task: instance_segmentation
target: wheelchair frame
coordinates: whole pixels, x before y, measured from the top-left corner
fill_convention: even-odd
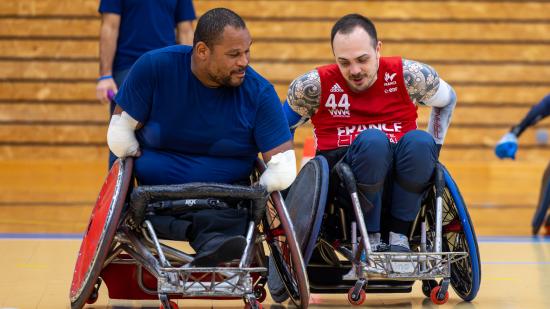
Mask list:
[[[361,299],[361,293],[368,280],[376,278],[398,280],[425,280],[443,278],[437,297],[439,301],[444,300],[450,282],[451,264],[467,257],[468,252],[442,252],[442,192],[444,185],[443,172],[439,167],[436,171],[436,200],[435,245],[432,252],[427,250],[427,243],[426,222],[422,222],[421,242],[420,244],[422,252],[401,253],[391,252],[373,252],[368,241],[367,230],[364,220],[357,219],[361,236],[360,244],[357,244],[357,239],[353,239],[354,232],[352,230],[352,243],[356,244],[352,253],[347,251],[345,247],[341,247],[338,251],[351,261],[357,280],[349,295],[351,303]],[[355,179],[350,167],[341,161],[335,168],[350,193],[354,212],[356,218],[364,218],[359,199]],[[396,269],[396,265],[402,265],[409,270],[403,272]],[[360,257],[364,247],[365,257]]]
[[[267,276],[266,258],[262,241],[267,240],[272,254],[280,257],[275,267],[286,278],[285,285],[297,307],[307,308],[309,301],[309,287],[304,264],[296,240],[294,230],[279,192],[271,193],[266,209],[252,215],[248,225],[246,236],[247,245],[237,266],[226,262],[225,267],[190,267],[189,263],[194,259],[191,255],[160,242],[151,223],[147,219],[140,224],[141,228],[136,228],[136,215],[129,211],[122,212],[123,206],[127,205],[127,195],[132,167],[132,158],[117,161],[106,179],[102,192],[116,178],[115,188],[105,194],[100,193],[78,256],[70,297],[72,308],[82,308],[84,304],[96,302],[102,280],[98,277],[103,277],[107,284],[110,298],[131,299],[153,299],[157,297],[161,303],[161,308],[178,308],[169,298],[201,298],[230,299],[242,297],[247,308],[261,308],[261,303],[266,297],[265,285]],[[195,184],[188,184],[177,187],[163,186],[159,192],[147,192],[148,198],[157,194],[164,195],[168,189],[172,198],[192,198],[195,194],[183,191],[181,186],[192,188]],[[126,289],[118,287],[123,281],[115,273],[128,274],[125,268],[131,267],[130,275],[137,277],[137,282],[133,282],[134,286]],[[248,187],[217,184],[224,189],[239,190],[242,196],[258,196],[258,189]],[[101,227],[100,239],[97,248],[85,247],[89,241],[88,236],[97,237],[99,222],[104,219],[105,225]],[[105,199],[112,192],[112,198],[105,216],[95,216],[96,209],[104,209]],[[265,165],[258,159],[256,178],[265,170]],[[267,193],[262,189],[264,202],[268,201]],[[216,184],[201,184],[208,187]],[[223,192],[215,197],[223,197]],[[85,262],[91,262],[87,268]],[[139,292],[134,291],[137,285]],[[86,275],[81,279],[83,271]],[[156,284],[156,289],[150,285]],[[118,223],[119,218],[124,218]]]
[[[351,240],[346,236],[342,237],[351,241],[344,244],[337,240],[331,243],[317,236],[318,242],[316,246],[321,250],[322,257],[328,265],[311,263],[308,268],[312,292],[323,293],[348,292],[348,300],[351,304],[358,305],[362,304],[366,298],[366,292],[410,292],[412,284],[410,281],[423,280],[423,293],[438,305],[448,301],[448,287],[450,283],[463,300],[470,301],[475,298],[480,285],[481,273],[477,243],[471,222],[459,191],[446,169],[439,163],[436,169],[434,189],[428,193],[434,202],[430,206],[424,203],[412,227],[409,238],[416,252],[373,252],[368,241],[367,231],[354,177],[350,167],[345,162],[340,162],[334,167],[351,197],[353,211],[357,222],[351,224]],[[314,279],[322,269],[332,265],[347,264],[351,268],[348,273],[343,273],[341,281],[319,283],[325,280]],[[447,235],[457,231],[464,232],[464,244],[451,246],[448,242]],[[331,252],[336,252],[345,258],[344,262]],[[344,221],[340,223],[344,229],[348,228]],[[336,273],[344,269],[331,268]],[[454,234],[455,239],[463,236]],[[434,279],[441,279],[439,285]],[[357,229],[362,237],[357,237]],[[301,242],[308,241],[301,238]],[[461,203],[458,206],[452,203]],[[454,207],[450,216],[451,207]],[[369,284],[370,279],[373,284]]]

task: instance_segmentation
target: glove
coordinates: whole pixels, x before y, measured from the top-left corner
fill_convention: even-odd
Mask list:
[[[515,159],[515,155],[517,151],[518,147],[517,138],[515,134],[511,133],[506,133],[500,140],[497,144],[495,148],[495,155],[501,159],[508,158]]]

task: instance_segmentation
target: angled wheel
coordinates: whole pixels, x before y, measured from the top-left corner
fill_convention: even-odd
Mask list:
[[[329,175],[328,163],[324,157],[318,156],[307,162],[302,169],[290,188],[285,200],[285,204],[287,208],[295,230],[295,234],[302,252],[304,261],[306,265],[311,257],[314,249],[317,243],[317,239],[320,228],[322,222],[328,189]],[[275,268],[273,257],[270,257],[270,269],[268,279],[268,286],[273,300],[280,303],[286,300],[289,296],[284,285]]]
[[[279,192],[274,192],[271,195],[264,217],[262,221],[264,233],[271,252],[270,259],[270,265],[273,265],[288,294],[295,305],[300,308],[307,308],[309,303],[309,283],[306,274],[306,270],[298,243],[294,231],[292,224],[281,196]]]
[[[111,247],[112,243],[120,218],[130,183],[133,165],[133,160],[129,158],[124,160],[118,159],[113,165],[106,178],[92,212],[89,223],[84,235],[79,252],[74,270],[72,282],[70,290],[70,300],[72,309],[80,309],[93,295],[94,289],[100,273],[103,267],[103,263]]]
[[[445,189],[443,193],[443,208],[442,247],[443,251],[454,252],[468,252],[468,257],[451,264],[451,276],[450,281],[451,285],[457,294],[465,301],[470,301],[474,299],[479,291],[481,278],[481,270],[479,250],[474,229],[464,201],[457,186],[446,169],[442,166],[444,171],[445,185]],[[435,204],[427,213],[428,221],[435,227]]]
[[[285,199],[285,204],[294,227],[297,239],[303,254],[304,262],[307,265],[317,244],[317,239],[323,219],[329,186],[329,168],[327,160],[322,156],[318,156],[308,161],[303,167],[295,180],[292,184]]]
[[[293,303],[300,308],[307,308],[309,303],[309,282],[307,278],[306,269],[294,228],[286,206],[280,192],[273,192],[270,196],[267,204],[266,209],[261,221],[261,228],[271,253],[269,258],[268,286],[275,301],[285,301],[289,295]],[[266,167],[262,160],[257,160],[256,165],[256,181],[261,175],[265,171]],[[270,281],[273,280],[277,285],[277,290],[284,299],[277,300],[274,295]]]

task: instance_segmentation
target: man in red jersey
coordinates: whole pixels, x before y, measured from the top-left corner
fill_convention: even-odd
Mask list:
[[[375,250],[386,248],[385,241],[389,243],[391,251],[409,251],[408,231],[419,210],[423,193],[429,185],[456,101],[455,92],[437,73],[432,67],[422,63],[397,57],[381,57],[380,53],[382,44],[377,38],[375,26],[369,19],[358,14],[352,14],[341,17],[332,28],[331,41],[336,63],[319,67],[297,78],[291,83],[284,109],[292,130],[309,120],[313,123],[318,155],[326,156],[331,168],[341,159],[351,166],[357,180],[362,204],[369,209],[365,216],[369,239]],[[427,131],[417,130],[417,105],[431,106],[432,110]],[[382,199],[389,206],[387,219],[381,229]],[[343,200],[347,194],[335,192],[336,200]],[[388,235],[380,235],[385,230]]]

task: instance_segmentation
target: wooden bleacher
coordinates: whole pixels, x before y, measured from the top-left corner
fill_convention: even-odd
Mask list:
[[[284,99],[288,85],[293,78],[319,65],[332,62],[329,38],[330,29],[335,20],[346,13],[359,12],[372,18],[377,25],[384,55],[397,55],[431,64],[457,91],[459,100],[441,159],[451,169],[469,204],[483,214],[486,208],[500,207],[511,216],[519,212],[529,217],[536,202],[541,175],[550,157],[550,146],[537,144],[536,134],[546,135],[550,121],[545,121],[522,135],[517,161],[513,162],[498,161],[493,154],[493,148],[498,139],[550,90],[550,1],[494,1],[480,2],[442,1],[382,1],[266,0],[230,1],[194,0],[198,14],[215,7],[229,7],[244,17],[253,36],[252,66],[273,82],[280,97]],[[7,209],[25,215],[31,207],[58,205],[57,211],[86,217],[102,180],[106,166],[105,134],[108,117],[107,107],[95,101],[95,85],[98,69],[98,35],[100,23],[96,0],[1,0],[0,8],[0,214]],[[311,135],[311,126],[306,125],[297,132],[296,147],[301,148],[304,138]],[[419,108],[419,126],[425,127],[430,109]],[[528,219],[517,224],[518,233],[527,231]],[[12,223],[0,220],[0,232]]]

